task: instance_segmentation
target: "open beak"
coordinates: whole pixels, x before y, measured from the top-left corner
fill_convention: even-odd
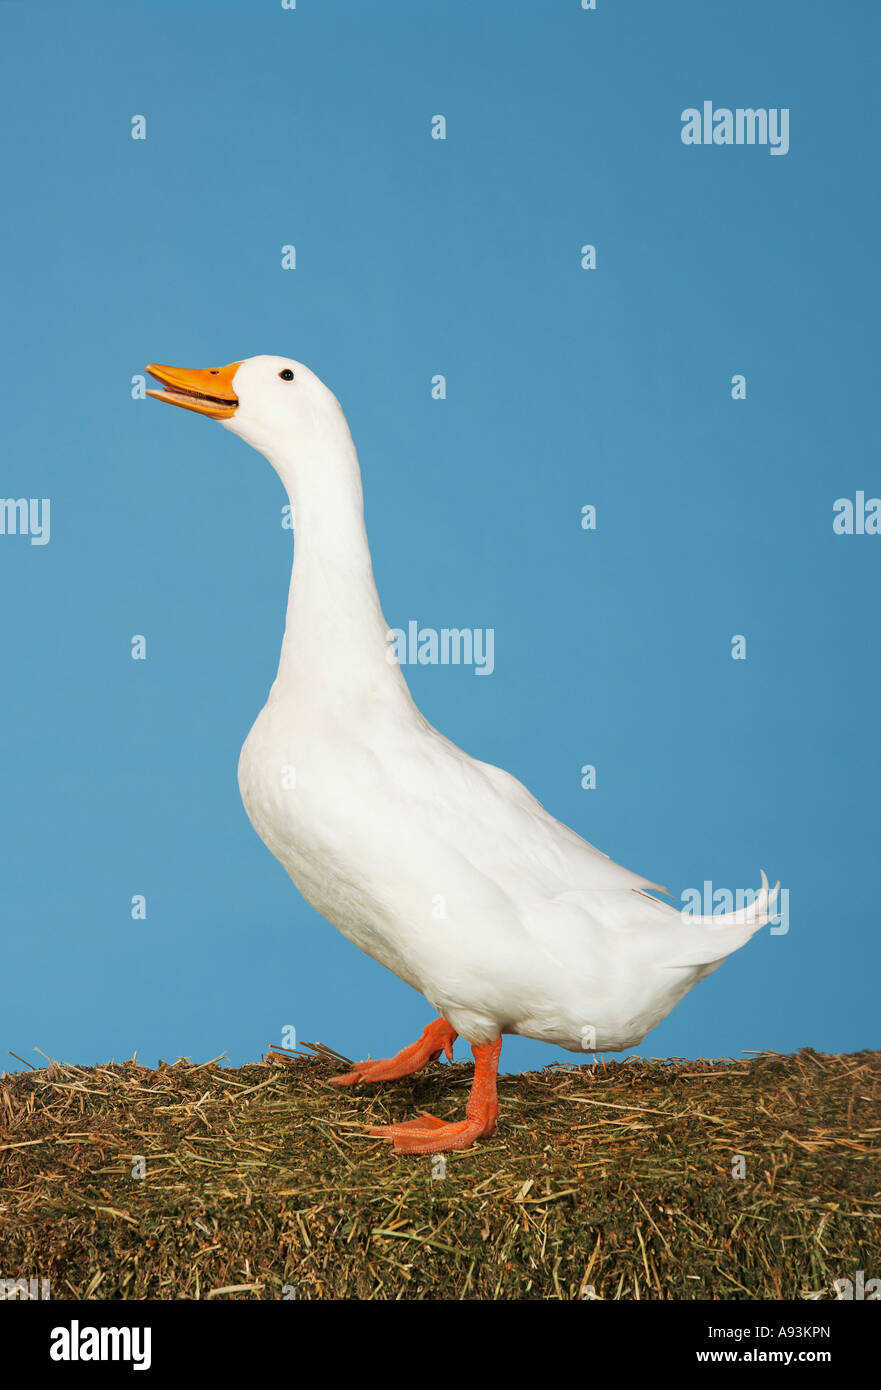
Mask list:
[[[186,369],[151,363],[145,369],[164,386],[163,391],[148,389],[147,394],[159,400],[189,409],[216,419],[227,419],[234,415],[239,403],[232,384],[241,362],[235,362],[218,369]]]

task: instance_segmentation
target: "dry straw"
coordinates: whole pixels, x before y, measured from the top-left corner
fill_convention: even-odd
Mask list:
[[[500,1078],[501,1118],[492,1140],[440,1162],[397,1157],[364,1127],[431,1109],[447,1119],[461,1116],[470,1084],[471,1066],[435,1064],[415,1078],[361,1091],[335,1091],[326,1081],[347,1060],[318,1044],[305,1057],[271,1051],[261,1063],[236,1069],[184,1060],[152,1070],[132,1062],[85,1068],[56,1062],[0,1079],[0,1277],[50,1277],[53,1297],[109,1299],[283,1298],[410,1299],[676,1299],[833,1298],[835,1279],[881,1277],[881,1053],[760,1055],[738,1062],[624,1060]],[[146,1176],[131,1176],[142,1155]],[[733,1177],[741,1155],[746,1176]]]

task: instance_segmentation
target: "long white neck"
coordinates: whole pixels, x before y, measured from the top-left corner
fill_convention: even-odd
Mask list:
[[[388,629],[376,589],[363,514],[363,495],[357,454],[341,409],[314,419],[312,431],[292,442],[262,448],[287,490],[294,516],[294,558],[282,649],[273,695],[297,697],[298,702],[326,711],[369,700],[402,701],[412,707],[410,693],[398,666],[389,659]]]

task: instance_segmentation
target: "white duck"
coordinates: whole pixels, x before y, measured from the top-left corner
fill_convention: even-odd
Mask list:
[[[342,409],[331,391],[305,366],[283,357],[259,356],[218,369],[189,370],[151,364],[147,370],[166,388],[150,395],[219,420],[269,459],[287,491],[296,517],[295,556],[278,674],[240,755],[238,784],[255,830],[309,902],[360,948],[423,994],[440,1015],[413,1044],[390,1059],[361,1062],[335,1084],[383,1081],[407,1075],[451,1049],[458,1033],[472,1044],[476,1070],[464,1121],[449,1123],[430,1116],[372,1129],[405,1153],[430,1153],[464,1148],[492,1132],[497,1115],[496,1076],[503,1033],[519,1034],[577,1052],[631,1049],[698,983],[768,920],[777,889],[769,895],[766,878],[752,905],[732,914],[689,918],[644,891],[658,886],[617,864],[552,817],[512,775],[468,756],[430,725],[416,708],[390,646],[371,567],[357,456]]]

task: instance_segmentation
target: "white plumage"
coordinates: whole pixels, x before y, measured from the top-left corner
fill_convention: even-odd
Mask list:
[[[372,573],[356,452],[341,408],[333,395],[305,366],[285,358],[256,357],[222,370],[235,410],[212,412],[202,373],[178,373],[164,399],[211,414],[267,456],[287,489],[296,519],[295,556],[279,670],[266,702],[242,749],[238,775],[242,798],[254,828],[308,900],[354,943],[421,992],[458,1034],[484,1049],[503,1033],[520,1033],[576,1052],[632,1048],[698,983],[768,920],[774,899],[765,880],[751,907],[724,916],[687,918],[646,891],[658,886],[617,864],[556,820],[510,774],[468,756],[430,725],[418,711],[393,656]],[[388,1131],[402,1149],[445,1148],[440,1122],[432,1120],[431,1142],[413,1120],[409,1135]],[[177,369],[150,368],[164,382]],[[350,1078],[370,1079],[365,1063]]]

